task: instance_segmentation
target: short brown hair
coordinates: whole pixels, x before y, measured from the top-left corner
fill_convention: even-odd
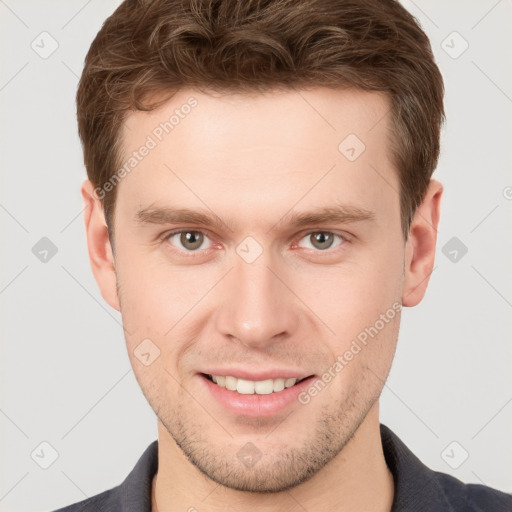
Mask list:
[[[105,22],[89,49],[77,94],[77,110],[79,133],[83,145],[85,166],[90,180],[96,188],[109,181],[120,165],[120,132],[125,115],[134,110],[150,110],[159,105],[148,100],[164,93],[169,97],[183,87],[229,92],[260,92],[280,88],[305,88],[319,86],[338,88],[356,87],[363,90],[385,92],[390,99],[393,128],[391,153],[400,179],[400,200],[402,227],[406,240],[414,212],[422,200],[438,160],[440,132],[444,117],[442,76],[434,60],[429,41],[414,17],[395,0],[125,0]],[[111,243],[113,241],[113,218],[117,186],[102,198]]]

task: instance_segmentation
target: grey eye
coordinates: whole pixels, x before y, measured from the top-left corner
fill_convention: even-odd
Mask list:
[[[310,243],[305,247],[316,249],[322,251],[331,248],[336,238],[340,240],[339,246],[344,242],[343,238],[339,235],[329,232],[318,231],[320,232],[313,232],[306,235],[303,239]]]
[[[183,248],[189,251],[193,251],[200,248],[206,239],[203,233],[196,231],[186,230],[169,235],[169,240],[172,244],[172,239],[179,236],[179,242]]]
[[[310,234],[310,238],[312,242],[313,246],[319,249],[326,249],[330,248],[333,242],[333,233],[328,233],[321,232],[315,233]]]

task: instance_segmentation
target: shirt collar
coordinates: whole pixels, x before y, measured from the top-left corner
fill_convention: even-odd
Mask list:
[[[425,466],[397,436],[385,425],[381,424],[380,429],[385,460],[393,476],[394,482],[394,498],[391,512],[403,512],[411,510],[418,512],[452,512],[453,508],[448,501],[444,492],[436,477],[436,473]]]

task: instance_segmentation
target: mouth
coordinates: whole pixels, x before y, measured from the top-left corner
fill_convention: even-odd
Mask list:
[[[244,395],[265,395],[276,394],[282,392],[286,389],[291,388],[306,380],[314,377],[314,375],[302,378],[284,378],[268,379],[259,381],[255,381],[228,376],[213,375],[202,373],[202,377],[217,385],[218,387]]]
[[[222,376],[204,373],[197,373],[203,385],[203,389],[224,409],[237,417],[254,418],[272,418],[281,417],[291,407],[303,406],[298,397],[312,384],[316,378],[315,374],[304,378],[300,375],[296,378],[287,377],[279,378],[279,373],[273,374],[278,378],[255,381],[229,376]]]

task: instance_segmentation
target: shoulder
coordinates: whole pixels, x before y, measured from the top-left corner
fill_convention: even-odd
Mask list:
[[[151,486],[153,478],[157,471],[158,463],[158,441],[154,440],[146,449],[124,481],[119,485],[110,489],[76,503],[64,507],[52,512],[151,512]]]
[[[393,475],[395,486],[395,493],[392,512],[399,512],[411,511],[418,512],[512,512],[512,495],[497,490],[484,485],[474,484],[467,484],[454,477],[442,472],[433,470],[423,464],[405,444],[385,425],[381,424],[382,446],[387,465]]]
[[[505,493],[484,485],[476,484],[467,484],[447,474],[439,472],[432,472],[435,479],[454,511],[473,512],[512,512],[512,494]]]

